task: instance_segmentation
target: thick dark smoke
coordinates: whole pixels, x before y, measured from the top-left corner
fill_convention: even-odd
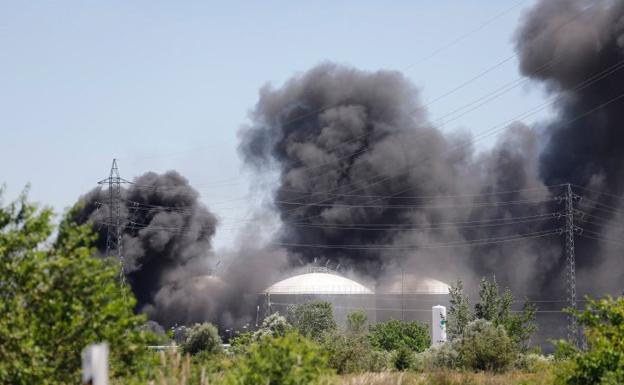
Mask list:
[[[259,177],[278,175],[271,204],[282,220],[281,230],[268,247],[257,235],[263,228],[263,219],[251,223],[229,253],[216,256],[210,246],[217,221],[198,201],[198,194],[176,172],[144,175],[123,192],[125,268],[142,310],[164,325],[209,320],[225,325],[254,322],[256,294],[273,280],[278,272],[303,262],[324,261],[350,269],[361,277],[374,281],[395,275],[400,269],[448,281],[463,279],[469,288],[481,276],[495,274],[498,281],[520,295],[543,299],[565,299],[563,239],[559,232],[564,223],[560,198],[568,181],[583,199],[577,203],[576,223],[580,228],[577,238],[579,293],[621,292],[624,276],[621,252],[623,201],[617,197],[624,193],[624,132],[620,126],[624,119],[624,3],[620,1],[541,0],[526,15],[516,36],[522,74],[536,80],[556,101],[554,118],[534,128],[519,122],[507,126],[491,149],[476,151],[477,144],[467,132],[442,132],[429,121],[416,88],[398,71],[367,72],[327,62],[293,78],[280,87],[263,86],[248,125],[240,130],[240,152],[245,162]],[[87,194],[80,221],[107,222],[106,195],[99,189]],[[99,249],[104,251],[105,229],[102,225]],[[219,261],[223,261],[218,277],[211,273]],[[497,242],[516,236],[523,238],[517,241]]]
[[[290,250],[310,262],[319,258],[350,266],[360,273],[375,278],[385,273],[395,273],[397,266],[451,280],[459,278],[466,280],[494,272],[506,282],[526,292],[526,277],[531,276],[537,282],[545,282],[551,278],[559,256],[559,245],[539,240],[515,243],[453,248],[436,246],[478,239],[495,238],[557,228],[557,223],[547,216],[543,222],[483,227],[452,225],[494,219],[544,215],[552,209],[552,194],[539,179],[537,159],[540,140],[535,132],[519,123],[509,127],[493,151],[476,154],[467,133],[444,134],[429,122],[419,100],[417,90],[399,72],[383,71],[371,73],[333,64],[323,64],[291,80],[279,89],[263,88],[250,125],[243,129],[240,149],[246,161],[260,172],[277,169],[280,176],[275,195],[275,205],[284,224],[279,241]],[[491,205],[492,202],[535,200],[533,205],[511,204]],[[494,191],[510,191],[526,190],[501,196],[488,194]]]
[[[620,196],[624,193],[624,80],[624,2],[616,0],[542,0],[528,13],[517,37],[517,45],[520,52],[520,66],[523,74],[546,84],[548,91],[558,99],[557,118],[545,128],[544,149],[540,157],[540,177],[548,184],[571,182],[583,188],[611,193]],[[577,260],[584,278],[581,282],[584,291],[621,291],[624,274],[624,264],[621,259],[622,247],[581,237],[578,247]],[[621,227],[622,199],[580,189],[579,193],[589,199],[581,200],[581,209],[589,213],[579,225],[586,229],[581,235],[608,238],[616,241],[624,239]],[[588,79],[596,79],[590,85],[578,87]],[[602,202],[600,206],[590,200]]]
[[[171,171],[163,174],[147,173],[135,179],[133,184],[122,190],[123,246],[124,267],[127,278],[138,300],[138,309],[148,314],[150,318],[164,325],[183,324],[208,320],[228,326],[250,321],[250,309],[255,306],[257,292],[266,286],[272,277],[272,269],[280,266],[279,259],[281,255],[279,251],[271,253],[249,246],[242,252],[218,257],[213,253],[211,241],[216,229],[217,219],[198,199],[199,195],[178,172]],[[107,191],[97,188],[81,198],[82,208],[76,219],[80,222],[92,221],[99,234],[97,248],[103,254],[106,248],[106,233],[109,211]],[[244,262],[240,261],[240,255],[254,255]],[[261,265],[259,260],[272,261]]]
[[[189,272],[194,271],[196,275],[209,273],[209,260],[212,253],[211,240],[215,232],[217,221],[215,217],[208,209],[198,202],[198,193],[188,185],[187,179],[172,171],[161,175],[154,173],[147,173],[137,178],[129,187],[122,190],[123,245],[124,269],[138,301],[139,308],[147,310],[153,318],[159,321],[167,321],[168,315],[160,312],[160,308],[154,306],[154,301],[158,301],[158,294],[163,290],[185,290],[177,287],[183,281],[183,286],[188,285]],[[77,219],[81,222],[91,220],[99,233],[97,248],[103,253],[106,248],[106,233],[110,220],[107,190],[97,188],[84,196],[81,200],[84,208]]]
[[[352,266],[361,273],[375,277],[398,265],[450,279],[477,277],[491,273],[521,294],[564,298],[562,240],[557,234],[514,242],[494,243],[472,247],[441,248],[436,245],[554,231],[564,226],[561,217],[548,219],[547,214],[561,212],[562,206],[554,199],[563,194],[563,183],[574,183],[578,194],[587,197],[577,206],[590,214],[602,213],[602,225],[592,224],[579,215],[576,222],[585,229],[577,251],[582,292],[618,289],[623,269],[616,252],[588,236],[620,239],[622,234],[610,228],[622,200],[592,193],[587,188],[621,194],[624,187],[624,134],[619,126],[624,116],[624,20],[624,3],[617,1],[540,1],[527,15],[516,36],[522,73],[546,84],[548,92],[556,98],[556,119],[536,130],[517,123],[508,127],[492,150],[476,153],[467,133],[443,133],[429,122],[415,89],[400,73],[390,71],[366,72],[328,63],[295,77],[279,88],[263,87],[250,124],[242,130],[240,150],[247,163],[260,173],[277,170],[280,179],[275,192],[275,205],[284,224],[278,242],[309,261],[322,258]],[[456,223],[541,216],[545,219],[506,226],[463,226]],[[599,271],[602,284],[589,287],[587,277]],[[485,195],[492,191],[524,191],[502,195]],[[532,204],[508,204],[504,201],[537,201]],[[602,201],[601,213],[590,199]],[[500,206],[488,205],[497,200]]]

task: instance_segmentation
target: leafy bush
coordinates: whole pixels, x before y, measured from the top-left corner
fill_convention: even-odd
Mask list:
[[[401,345],[397,350],[393,352],[392,362],[395,369],[402,371],[409,369],[414,366],[415,360],[414,356],[414,352],[404,345]]]
[[[350,313],[347,317],[347,323],[346,328],[349,333],[356,334],[364,334],[366,331],[366,327],[368,319],[367,314],[363,311],[357,311]]]
[[[337,326],[333,317],[333,312],[331,303],[322,301],[293,305],[289,306],[287,314],[287,321],[303,335],[316,341],[321,341],[325,333],[335,330]]]
[[[194,355],[200,352],[214,353],[218,353],[222,352],[222,342],[216,327],[210,323],[204,323],[200,324],[196,324],[188,331],[184,342],[181,346],[182,352],[185,354],[189,354]]]
[[[327,357],[319,345],[294,332],[288,332],[284,336],[263,338],[256,342],[252,343],[246,353],[238,357],[233,366],[225,375],[224,383],[228,385],[254,385],[258,384],[275,385],[289,385],[322,384],[329,383],[331,378],[331,371],[327,366]]]
[[[254,332],[244,332],[242,333],[238,333],[230,342],[230,352],[234,354],[242,354],[255,340],[254,336]]]
[[[291,329],[291,325],[287,322],[286,318],[282,316],[277,312],[270,315],[264,319],[262,324],[260,328],[253,334],[253,340],[257,340],[264,337],[269,336],[273,337],[278,336],[283,336],[287,331]]]
[[[429,330],[428,326],[415,321],[408,322],[396,320],[378,323],[369,327],[369,338],[373,347],[389,351],[393,351],[402,347],[406,347],[415,352],[421,352],[430,346],[431,342]]]
[[[463,335],[456,345],[461,365],[466,368],[476,370],[499,371],[505,370],[510,366],[514,359],[516,354],[513,341],[508,337],[504,328],[500,325],[496,326],[488,321],[479,319],[469,323]]]
[[[535,373],[539,371],[544,370],[552,363],[552,359],[537,353],[519,353],[514,361],[513,365],[515,369],[531,373]]]
[[[54,231],[51,209],[41,209],[29,203],[24,193],[18,200],[0,208],[0,384],[16,384],[77,383],[80,377],[80,352],[91,343],[107,341],[111,347],[110,366],[111,377],[116,377],[132,371],[136,374],[147,356],[145,347],[152,340],[144,329],[145,317],[132,313],[136,302],[128,287],[118,282],[120,267],[118,261],[93,258],[94,251],[91,246],[95,238],[88,226],[78,226],[70,220],[71,213],[61,222],[56,240],[52,245],[47,241]]]
[[[347,316],[347,326],[345,331],[337,330],[326,334],[323,343],[323,348],[328,354],[330,367],[336,370],[339,374],[352,373],[356,373],[368,371],[379,371],[387,368],[387,358],[382,354],[378,354],[371,345],[366,335],[366,331],[365,327],[367,320],[366,314],[362,312],[353,312]]]
[[[461,367],[461,362],[457,347],[455,342],[446,342],[446,343],[431,347],[424,351],[415,355],[414,360],[413,369],[420,371],[427,371],[443,369],[453,369]]]
[[[579,323],[584,326],[589,348],[586,352],[578,352],[569,363],[569,365],[562,365],[567,369],[558,374],[559,380],[567,384],[624,384],[624,297],[613,298],[609,296],[603,299],[589,301],[586,309],[578,314]]]

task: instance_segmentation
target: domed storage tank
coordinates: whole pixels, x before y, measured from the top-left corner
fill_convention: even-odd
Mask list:
[[[429,324],[431,321],[431,310],[432,306],[439,305],[448,306],[449,296],[449,285],[433,278],[427,277],[412,273],[399,273],[388,278],[384,279],[378,283],[376,293],[376,320],[380,322],[393,319],[410,321],[415,320]]]
[[[374,309],[375,305],[375,299],[374,292],[363,284],[343,276],[331,270],[323,268],[311,268],[304,273],[295,275],[282,280],[270,286],[261,293],[267,314],[277,311],[281,314],[286,314],[288,306],[298,304],[315,301],[326,301],[332,304],[333,308],[334,318],[338,324],[344,325],[348,314],[354,311],[361,310],[367,312],[369,324],[375,322],[376,313]]]

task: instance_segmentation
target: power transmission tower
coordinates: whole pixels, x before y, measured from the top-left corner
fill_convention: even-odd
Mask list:
[[[109,177],[97,183],[103,186],[108,186],[108,218],[106,244],[106,256],[115,255],[121,264],[120,275],[120,281],[122,284],[125,280],[122,239],[123,233],[123,225],[121,216],[122,208],[121,184],[131,183],[120,177],[116,159],[113,159]]]
[[[579,197],[573,193],[570,183],[566,185],[565,199],[565,216],[566,220],[565,229],[565,239],[566,271],[567,299],[568,307],[574,311],[578,310],[577,309],[576,276],[575,259],[574,234],[577,229],[574,224],[574,201]],[[568,314],[568,340],[575,346],[579,346],[579,332],[577,318],[575,314]]]

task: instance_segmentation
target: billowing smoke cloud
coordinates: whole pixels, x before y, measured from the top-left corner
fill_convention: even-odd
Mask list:
[[[393,71],[366,72],[327,62],[291,79],[279,88],[263,87],[248,124],[240,130],[240,152],[246,164],[259,176],[279,174],[272,203],[282,222],[281,230],[269,246],[254,237],[257,228],[241,232],[253,236],[239,239],[231,252],[216,257],[209,244],[217,223],[214,216],[197,201],[198,194],[177,173],[143,175],[124,192],[124,239],[126,271],[142,307],[152,318],[166,325],[212,319],[224,325],[253,321],[257,293],[275,278],[278,270],[304,262],[329,261],[333,267],[339,264],[372,281],[390,277],[401,269],[450,281],[462,279],[469,285],[481,276],[495,274],[498,280],[522,296],[560,299],[565,297],[562,248],[562,204],[556,200],[564,191],[562,183],[573,182],[577,193],[586,197],[578,203],[577,224],[586,230],[576,238],[580,293],[620,290],[623,278],[620,244],[603,241],[623,239],[621,220],[624,210],[621,199],[591,191],[607,191],[618,196],[624,192],[624,138],[618,125],[624,119],[624,68],[624,3],[619,1],[541,0],[529,11],[519,29],[516,39],[522,73],[545,87],[557,101],[554,118],[534,129],[518,122],[507,127],[491,150],[477,151],[467,132],[442,132],[429,121],[416,88],[400,73]],[[81,219],[107,222],[104,191],[96,190],[86,195]],[[222,260],[220,279],[210,272]],[[104,227],[99,248],[104,250]],[[262,226],[261,219],[249,226]]]
[[[163,174],[147,173],[135,179],[133,184],[122,190],[123,262],[127,278],[138,300],[138,308],[163,325],[186,324],[209,320],[229,327],[251,321],[257,298],[256,293],[265,287],[273,277],[274,269],[280,266],[279,260],[283,252],[245,246],[230,255],[215,256],[211,242],[218,220],[198,199],[200,195],[189,185],[187,180],[173,170]],[[109,221],[109,202],[106,189],[97,188],[81,198],[82,208],[77,214],[77,221],[83,223],[90,219],[100,236],[96,247],[103,254],[106,247],[106,233]],[[242,255],[249,256],[242,260]],[[259,242],[248,242],[253,245]]]
[[[587,189],[609,192],[620,196],[624,191],[624,131],[622,127],[624,116],[624,3],[620,1],[601,0],[597,1],[577,0],[541,0],[527,15],[517,37],[522,73],[546,84],[548,91],[558,99],[557,118],[545,128],[545,147],[540,158],[540,176],[548,184],[570,182]],[[581,274],[585,273],[587,283],[583,290],[621,290],[624,274],[621,259],[622,246],[580,237],[577,256]],[[605,238],[617,241],[622,239],[621,222],[622,199],[594,193],[587,190],[579,190],[587,199],[580,201],[581,208],[589,214],[579,225],[586,229],[581,236]]]
[[[394,274],[398,266],[452,280],[459,278],[467,279],[494,272],[512,285],[525,288],[527,275],[543,281],[549,279],[559,254],[559,245],[539,241],[490,244],[465,248],[466,243],[476,239],[499,239],[514,235],[553,230],[558,226],[548,214],[552,207],[552,194],[539,179],[537,158],[539,142],[536,132],[518,123],[511,125],[492,152],[476,154],[467,133],[444,134],[429,122],[419,101],[417,90],[399,72],[383,71],[371,73],[333,64],[323,64],[291,80],[279,89],[263,88],[250,125],[242,130],[240,149],[247,163],[259,172],[276,169],[280,172],[279,184],[275,192],[275,205],[284,223],[279,242],[293,252],[309,261],[319,258],[350,266],[362,274],[377,278],[383,273]],[[496,225],[496,220],[520,217],[542,218],[542,222],[516,223],[512,226]],[[490,192],[523,190],[501,196]],[[519,201],[532,201],[532,205],[500,203]],[[490,226],[474,226],[491,220]],[[465,247],[443,247],[450,244],[459,244]]]

